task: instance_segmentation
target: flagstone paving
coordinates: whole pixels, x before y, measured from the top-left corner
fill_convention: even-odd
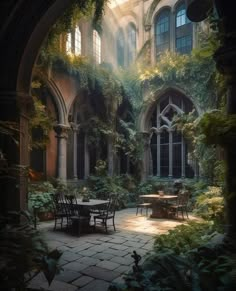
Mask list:
[[[148,217],[140,215],[136,216],[136,209],[132,208],[116,212],[116,231],[113,231],[113,227],[108,228],[109,232],[107,235],[102,229],[95,233],[83,234],[78,237],[62,231],[53,231],[53,221],[40,223],[40,227],[51,250],[56,248],[63,252],[60,262],[62,270],[54,279],[51,285],[49,286],[43,274],[40,274],[32,280],[29,287],[39,289],[57,291],[72,291],[76,290],[85,291],[106,291],[111,283],[121,283],[123,275],[131,270],[134,261],[131,256],[134,250],[142,256],[141,264],[145,260],[145,256],[152,250],[155,236],[164,233],[178,225],[183,223],[183,221],[170,220],[166,219],[152,219]],[[189,219],[195,219],[191,215]]]

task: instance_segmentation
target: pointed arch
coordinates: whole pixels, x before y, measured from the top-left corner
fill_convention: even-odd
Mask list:
[[[148,106],[142,109],[137,122],[139,131],[141,132],[145,132],[149,131],[149,117],[152,113],[154,109],[154,105],[163,95],[168,93],[169,92],[175,92],[176,94],[180,94],[182,95],[192,103],[194,108],[196,111],[196,112],[198,116],[201,112],[201,111],[198,105],[194,99],[190,96],[182,89],[176,86],[167,86],[169,87],[165,87],[160,90],[157,90],[154,94],[155,97],[153,101],[148,104]]]

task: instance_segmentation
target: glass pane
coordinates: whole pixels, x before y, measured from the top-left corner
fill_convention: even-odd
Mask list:
[[[128,27],[128,64],[134,63],[132,62],[134,61],[136,54],[136,29],[134,25],[133,24],[129,24]]]
[[[173,144],[173,177],[181,177],[181,168],[182,164],[181,155],[181,144]]]
[[[166,11],[166,10],[162,12],[161,13],[157,18],[155,30],[156,36],[156,49],[157,53],[165,50],[169,49],[169,11]]]
[[[160,157],[161,155],[160,164],[160,168],[161,174],[160,172],[161,177],[168,177],[169,173],[169,145],[161,145],[160,148]]]
[[[120,30],[119,30],[117,38],[117,62],[119,66],[123,67],[124,65],[124,36],[122,31]]]
[[[153,175],[157,175],[157,147],[156,143],[154,144],[155,143],[151,144],[151,151],[152,161],[153,171]],[[155,138],[156,140],[157,138],[155,134],[154,137],[153,142]]]
[[[163,131],[160,135],[161,139],[160,137],[160,143],[163,144],[169,144],[169,132],[165,131]]]
[[[101,39],[97,31],[95,30],[93,30],[93,53],[94,59],[97,64],[100,64],[101,62]]]
[[[77,26],[75,30],[75,55],[80,55],[81,53],[81,33],[79,27]]]

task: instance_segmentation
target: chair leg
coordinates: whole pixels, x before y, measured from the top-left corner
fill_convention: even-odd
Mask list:
[[[56,226],[57,218],[55,216],[54,221],[54,230],[56,230]]]
[[[103,222],[105,226],[106,234],[108,232],[107,225],[107,220],[103,220]]]
[[[136,213],[136,217],[138,213],[138,208],[137,206]]]
[[[114,231],[116,231],[114,219],[114,216],[113,218],[113,223]]]
[[[188,211],[186,206],[185,210],[187,218],[188,219],[189,219],[188,215]]]

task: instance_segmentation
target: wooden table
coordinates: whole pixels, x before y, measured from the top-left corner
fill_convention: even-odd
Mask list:
[[[176,195],[169,195],[151,194],[147,194],[145,195],[140,195],[140,198],[142,198],[150,200],[152,204],[152,214],[149,216],[152,218],[167,218],[168,216],[165,207],[163,207],[165,203],[168,203],[168,201],[177,199],[178,196]]]

